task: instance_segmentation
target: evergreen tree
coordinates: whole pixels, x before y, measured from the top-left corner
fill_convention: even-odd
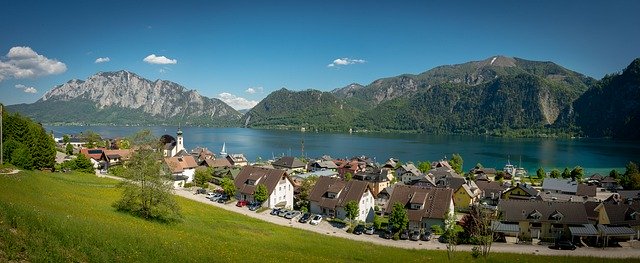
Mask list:
[[[68,155],[72,155],[73,153],[73,146],[69,143],[67,143],[65,149],[65,153]]]
[[[536,172],[537,178],[540,179],[544,179],[546,175],[546,174],[543,168],[539,168]]]
[[[563,179],[566,179],[571,177],[571,173],[569,169],[566,166],[565,168],[561,175]]]
[[[73,168],[70,168],[84,173],[95,173],[93,164],[90,159],[85,156],[85,155],[80,153],[77,156],[72,162],[74,162]]]
[[[267,187],[263,184],[258,184],[254,192],[254,197],[255,201],[262,203],[267,200],[268,196],[268,192]]]
[[[577,166],[571,171],[570,176],[571,177],[573,181],[574,180],[581,181],[584,176],[584,171],[582,167],[578,166]]]
[[[560,178],[561,176],[561,174],[559,170],[557,169],[553,169],[550,174],[550,177],[553,178]]]

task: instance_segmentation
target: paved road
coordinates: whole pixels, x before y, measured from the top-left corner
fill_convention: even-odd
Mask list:
[[[411,249],[446,250],[446,245],[434,239],[430,241],[390,240],[383,239],[375,235],[356,235],[347,233],[346,230],[335,227],[324,221],[320,224],[316,226],[308,224],[301,224],[296,221],[270,215],[270,210],[258,213],[249,210],[245,207],[236,207],[235,204],[220,204],[206,199],[204,195],[196,195],[191,191],[183,189],[177,189],[175,194],[186,198],[252,217],[276,224],[316,232],[325,235],[372,243],[380,245]],[[523,254],[554,255],[585,256],[612,258],[622,258],[629,257],[640,258],[640,249],[624,248],[579,248],[574,251],[548,249],[548,247],[539,245],[529,245],[498,243],[494,243],[491,249],[494,252],[502,252]],[[456,247],[458,251],[471,251],[472,246],[468,245],[460,245]]]

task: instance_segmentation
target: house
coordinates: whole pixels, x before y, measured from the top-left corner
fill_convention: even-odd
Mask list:
[[[630,203],[616,203],[602,202],[594,209],[598,214],[597,220],[598,224],[606,225],[623,226],[630,227],[636,230],[636,231],[640,231],[640,203],[634,202]]]
[[[497,206],[501,196],[502,192],[507,189],[503,185],[499,183],[494,181],[490,181],[476,180],[475,183],[481,192],[479,198],[479,202],[484,204],[493,206]]]
[[[495,168],[487,168],[476,166],[470,172],[470,174],[473,174],[477,181],[478,180],[487,180],[494,181],[496,176],[497,172]]]
[[[255,190],[260,183],[266,186],[268,199],[262,205],[271,208],[280,207],[293,208],[293,198],[294,194],[293,183],[288,175],[284,170],[267,168],[255,166],[244,166],[234,180],[234,184],[238,190],[237,191],[236,198],[240,200],[254,201]]]
[[[166,135],[161,136],[160,141],[164,146],[163,147],[163,153],[165,157],[174,157],[179,152],[184,150],[183,132],[179,128],[176,133],[176,138],[170,135],[164,134]]]
[[[576,228],[578,227],[582,228],[589,224],[589,222],[584,203],[572,202],[549,202],[534,200],[522,200],[511,199],[507,200],[501,200],[498,206],[498,209],[502,215],[502,223],[509,224],[517,224],[519,231],[518,236],[524,239],[529,239],[533,238],[547,240],[554,240],[560,238],[564,235],[572,235],[569,228],[572,227]]]
[[[193,149],[190,154],[200,163],[208,159],[215,159],[215,154],[206,148],[201,147],[197,147]]]
[[[80,149],[80,154],[82,154],[90,160],[93,165],[94,168],[96,169],[104,167],[109,163],[109,160],[105,153],[103,149],[97,148],[91,149],[85,148]]]
[[[248,161],[244,155],[242,154],[230,154],[226,156],[226,159],[233,165],[242,167],[248,165]]]
[[[358,162],[357,160],[346,161],[344,160],[336,160],[334,161],[338,167],[338,173],[343,179],[346,173],[354,174],[361,171],[365,171],[366,165],[366,164]]]
[[[110,166],[120,164],[129,159],[134,151],[129,149],[111,150],[106,150],[106,149],[102,151],[104,151],[107,158]]]
[[[364,181],[368,183],[372,191],[374,196],[378,196],[376,195],[385,188],[389,186],[390,182],[393,178],[392,172],[388,169],[375,169],[375,170],[364,172],[359,172],[352,176],[354,180]]]
[[[539,192],[530,186],[531,185],[517,183],[516,185],[511,187],[503,192],[501,196],[501,199],[506,199],[504,200],[513,199],[517,199],[524,200],[533,199],[537,197]]]
[[[313,172],[318,171],[328,170],[337,172],[338,166],[333,161],[329,160],[318,160],[309,164],[309,170]]]
[[[407,163],[402,165],[397,169],[396,170],[396,177],[397,175],[399,181],[403,182],[405,184],[410,184],[411,181],[418,180],[424,177],[425,175],[412,163]]]
[[[542,189],[544,192],[548,192],[562,194],[576,194],[577,190],[578,182],[574,180],[569,179],[557,178],[545,178],[542,185]]]
[[[218,168],[233,167],[233,166],[229,161],[229,160],[225,158],[220,158],[222,159],[204,159],[204,160],[200,162],[200,165],[213,168]]]
[[[165,157],[165,161],[174,179],[174,187],[184,186],[185,183],[192,183],[195,175],[195,170],[198,166],[193,156],[190,155],[182,157]]]
[[[612,177],[608,176],[601,180],[600,179],[600,183],[601,187],[609,190],[613,190],[622,189],[617,180]]]
[[[447,160],[442,160],[434,162],[431,163],[431,167],[434,169],[439,168],[443,168],[446,170],[453,170],[452,166],[451,166]]]
[[[425,188],[416,186],[396,185],[390,197],[386,208],[385,213],[389,214],[392,212],[394,204],[399,203],[403,205],[407,212],[409,223],[408,229],[413,230],[430,229],[432,225],[438,225],[444,228],[445,224],[445,218],[447,214],[453,215],[454,207],[454,203],[452,198],[453,190],[444,188]]]
[[[467,181],[456,189],[453,194],[454,206],[457,211],[468,211],[471,205],[477,202],[481,194],[481,191],[476,184],[476,183],[471,180],[467,180]]]
[[[331,217],[335,217],[341,219],[346,219],[346,214],[345,207],[349,201],[354,201],[358,203],[358,208],[359,214],[354,220],[368,222],[372,222],[374,214],[374,199],[373,194],[367,182],[357,180],[353,180],[346,182],[338,178],[328,177],[320,177],[316,183],[309,196],[310,204],[310,213],[323,214]]]
[[[279,169],[287,171],[287,173],[291,174],[296,173],[304,173],[306,170],[306,164],[295,157],[285,156],[277,160],[271,164],[275,169]]]

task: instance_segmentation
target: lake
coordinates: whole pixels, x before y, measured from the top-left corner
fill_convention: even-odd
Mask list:
[[[238,128],[220,128],[182,127],[185,145],[188,151],[198,146],[205,147],[217,154],[225,143],[227,153],[243,153],[249,161],[254,161],[259,157],[265,160],[284,155],[301,156],[304,147],[304,157],[319,157],[326,154],[336,158],[343,158],[364,155],[374,158],[378,162],[383,163],[391,157],[398,158],[403,162],[411,161],[438,160],[449,157],[454,153],[459,153],[464,161],[464,169],[468,170],[479,162],[484,166],[502,169],[508,160],[513,164],[523,166],[532,175],[538,167],[542,167],[548,172],[555,168],[562,169],[579,165],[583,167],[587,176],[596,173],[607,174],[612,169],[617,169],[622,173],[627,162],[640,160],[640,141],[620,141],[605,139],[551,139],[529,138],[506,138],[482,136],[370,133],[324,133]],[[44,126],[49,131],[53,131],[56,137],[60,137],[64,134],[74,134],[90,130],[98,133],[107,138],[124,137],[129,136],[142,129],[149,129],[158,137],[164,134],[175,136],[178,127],[125,127],[103,126]]]

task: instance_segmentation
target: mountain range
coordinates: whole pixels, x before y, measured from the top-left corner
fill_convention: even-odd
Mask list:
[[[240,113],[219,100],[204,97],[173,82],[161,80],[150,81],[126,71],[98,73],[84,81],[72,80],[51,90],[35,103],[8,106],[9,110],[20,112],[46,123],[70,123],[153,124],[157,125],[168,124],[223,126],[281,129],[301,129],[343,132],[350,130],[369,131],[418,132],[441,134],[453,133],[528,136],[563,134],[640,139],[640,135],[628,127],[638,127],[640,80],[640,59],[636,59],[623,72],[609,75],[601,80],[596,80],[553,63],[500,56],[495,56],[484,60],[437,67],[419,74],[408,74],[376,80],[367,85],[353,84],[327,92],[315,90],[291,91],[284,88],[273,92],[246,113]],[[63,107],[73,102],[75,107]]]

